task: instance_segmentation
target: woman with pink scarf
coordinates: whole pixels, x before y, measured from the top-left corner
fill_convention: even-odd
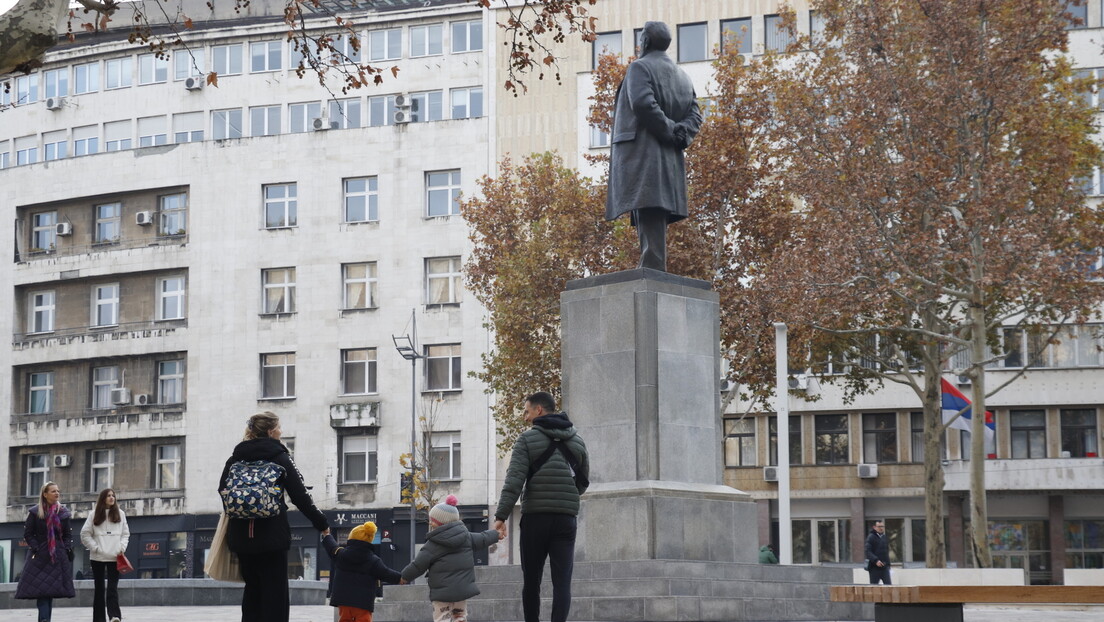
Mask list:
[[[19,599],[37,599],[39,622],[51,622],[53,598],[70,598],[75,596],[72,566],[73,559],[71,519],[70,511],[59,503],[60,491],[55,482],[47,482],[40,491],[39,503],[29,510],[25,525],[24,539],[28,547],[27,556],[15,597]]]

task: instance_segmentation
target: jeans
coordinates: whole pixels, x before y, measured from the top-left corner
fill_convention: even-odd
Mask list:
[[[880,580],[885,585],[891,585],[890,568],[888,565],[881,567],[874,565],[868,569],[870,581],[870,584],[878,584]]]
[[[39,622],[48,622],[51,620],[52,612],[52,598],[37,598],[36,603],[38,610],[38,618]]]
[[[239,554],[240,567],[245,585],[242,598],[242,622],[288,622],[290,613],[288,574],[288,549],[252,554]]]
[[[549,561],[553,590],[551,622],[566,622],[571,602],[571,582],[577,524],[575,516],[567,514],[547,513],[532,514],[523,514],[520,524],[520,550],[523,579],[522,601],[525,622],[540,622],[540,587],[546,557]]]

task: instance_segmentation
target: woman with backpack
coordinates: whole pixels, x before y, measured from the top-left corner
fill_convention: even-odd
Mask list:
[[[219,491],[226,505],[228,499],[234,499],[241,505],[242,497],[234,495],[244,468],[271,474],[280,489],[275,500],[276,508],[265,512],[273,515],[262,518],[230,518],[227,531],[228,548],[238,556],[245,585],[242,600],[242,622],[287,622],[289,618],[288,553],[292,541],[284,492],[319,532],[325,535],[330,532],[326,518],[316,507],[286,447],[280,442],[281,430],[278,416],[271,412],[263,412],[249,417],[243,441],[239,443],[226,463],[219,481]],[[227,508],[228,516],[247,514],[255,508]],[[251,503],[247,495],[246,506]],[[268,500],[260,499],[262,505]]]
[[[118,591],[119,576],[118,565],[118,555],[124,554],[128,545],[130,533],[125,514],[118,505],[115,491],[109,487],[99,493],[93,512],[88,516],[80,533],[81,542],[89,552],[94,582],[93,622],[106,622],[109,613],[111,622],[120,622],[121,614]]]

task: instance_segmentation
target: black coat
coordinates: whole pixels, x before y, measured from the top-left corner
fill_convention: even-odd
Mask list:
[[[333,536],[327,535],[323,540],[323,544],[334,563],[330,580],[331,597],[330,605],[335,607],[348,606],[374,611],[376,588],[376,580],[388,583],[399,583],[401,577],[399,572],[387,567],[373,551],[369,543],[357,540],[351,540],[344,546],[339,546]]]
[[[328,528],[327,519],[315,506],[298,471],[292,461],[287,448],[277,440],[268,437],[243,441],[236,446],[232,456],[227,460],[219,480],[219,492],[226,488],[226,481],[230,466],[235,462],[265,460],[281,465],[286,471],[279,483],[295,505],[307,518],[317,530],[322,531]],[[252,554],[290,549],[291,540],[290,527],[287,517],[287,502],[281,499],[281,514],[270,518],[248,519],[229,519],[227,537],[230,550],[239,554]]]
[[[15,598],[20,599],[55,598],[69,598],[75,596],[72,565],[68,555],[72,548],[71,514],[69,510],[62,505],[59,514],[61,533],[61,539],[57,541],[53,558],[51,558],[48,548],[46,519],[39,519],[36,506],[30,509],[25,524],[24,539],[28,546],[24,568],[17,587]]]
[[[865,557],[867,561],[867,568],[876,567],[875,564],[878,560],[882,562],[887,569],[890,565],[888,537],[884,535],[880,535],[872,529],[866,540],[865,547]]]

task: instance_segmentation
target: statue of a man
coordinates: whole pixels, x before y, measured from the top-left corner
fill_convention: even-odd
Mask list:
[[[648,21],[640,37],[640,57],[630,64],[616,95],[613,122],[611,157],[606,213],[607,220],[613,220],[628,212],[637,229],[641,250],[640,267],[666,271],[666,225],[688,217],[687,190],[684,152],[699,131],[702,120],[691,79],[666,53],[672,38],[666,23]]]

